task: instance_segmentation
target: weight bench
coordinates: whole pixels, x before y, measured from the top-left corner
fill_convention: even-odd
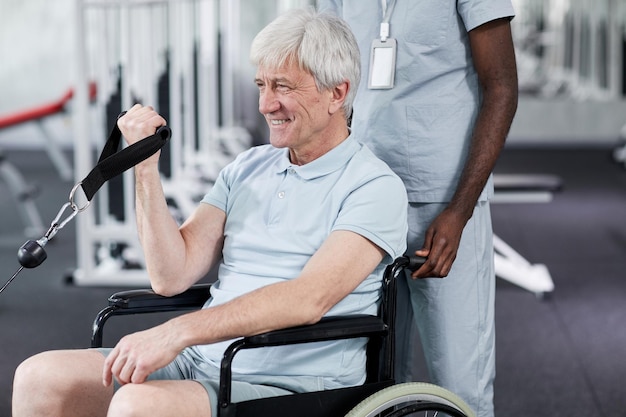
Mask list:
[[[497,276],[534,293],[537,297],[542,298],[546,296],[554,290],[554,284],[548,269],[545,264],[532,264],[496,235],[493,235],[495,270]],[[494,195],[492,203],[545,203],[551,201],[554,193],[561,191],[563,186],[562,181],[559,177],[553,175],[535,174],[494,174]]]
[[[61,151],[60,147],[43,123],[43,119],[65,111],[68,104],[74,94],[73,89],[69,89],[60,99],[25,110],[20,111],[7,115],[0,116],[0,130],[13,127],[25,123],[34,122],[46,139],[44,142],[48,155],[55,166],[61,178],[65,181],[73,180],[73,173],[72,166]],[[11,194],[16,203],[19,212],[25,227],[25,235],[29,237],[37,236],[46,231],[38,210],[34,203],[34,198],[38,195],[39,189],[35,186],[27,183],[21,173],[15,165],[9,162],[5,154],[0,149],[0,176],[8,186]],[[89,85],[89,94],[91,99],[95,99],[96,91],[95,83]]]

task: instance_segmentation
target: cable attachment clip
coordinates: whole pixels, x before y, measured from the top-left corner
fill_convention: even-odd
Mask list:
[[[51,223],[50,227],[43,237],[37,240],[30,240],[24,243],[18,250],[18,259],[21,265],[20,267],[4,285],[0,289],[1,294],[8,286],[19,274],[25,268],[34,268],[38,266],[47,259],[47,254],[44,248],[49,241],[70,221],[80,212],[86,209],[89,204],[89,200],[86,204],[80,206],[75,203],[75,192],[82,183],[77,183],[70,193],[69,201],[63,205],[54,219]],[[72,212],[62,220],[64,214],[69,208]]]
[[[50,227],[42,239],[46,239],[44,245],[56,235],[58,231],[64,227],[69,222],[79,213],[85,210],[89,205],[91,201],[85,201],[87,202],[80,206],[75,202],[75,193],[82,184],[82,182],[78,182],[72,189],[69,196],[69,201],[63,205],[51,223]],[[69,209],[71,209],[71,213],[62,220],[63,214]]]
[[[75,200],[76,196],[76,192],[81,185],[81,181],[72,188],[69,197],[69,201],[63,204],[44,236],[37,240],[30,240],[20,247],[18,251],[18,259],[23,268],[34,268],[40,265],[47,257],[46,251],[44,249],[48,242],[68,223],[79,213],[85,210],[89,205],[89,201],[82,205],[77,204]],[[72,212],[66,215],[67,210]]]

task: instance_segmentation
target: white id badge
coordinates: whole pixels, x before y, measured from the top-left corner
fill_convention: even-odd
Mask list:
[[[384,42],[377,38],[372,42],[370,54],[369,80],[368,85],[368,89],[391,89],[394,85],[394,81],[397,43],[395,39],[391,38],[387,38]]]

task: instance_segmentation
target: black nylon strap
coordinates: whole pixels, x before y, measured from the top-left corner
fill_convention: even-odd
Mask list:
[[[145,138],[123,149],[118,151],[122,135],[116,122],[113,128],[99,158],[98,163],[82,181],[81,186],[88,201],[92,199],[95,194],[105,182],[134,166],[151,156],[164,146],[171,135],[171,130],[166,126],[159,127],[155,134]]]

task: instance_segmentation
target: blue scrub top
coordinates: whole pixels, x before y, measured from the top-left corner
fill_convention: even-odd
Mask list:
[[[318,0],[319,10],[330,10],[345,19],[355,33],[361,52],[363,78],[355,100],[352,127],[353,134],[366,144],[404,180],[410,202],[449,202],[455,191],[468,153],[473,128],[481,100],[477,75],[472,63],[468,31],[495,19],[514,16],[514,11],[510,0],[397,0],[390,21],[390,36],[397,40],[397,56],[394,88],[387,90],[369,90],[368,84],[371,42],[378,38],[382,12],[381,2],[373,0]],[[493,191],[491,179],[482,194],[481,200],[488,198]]]

